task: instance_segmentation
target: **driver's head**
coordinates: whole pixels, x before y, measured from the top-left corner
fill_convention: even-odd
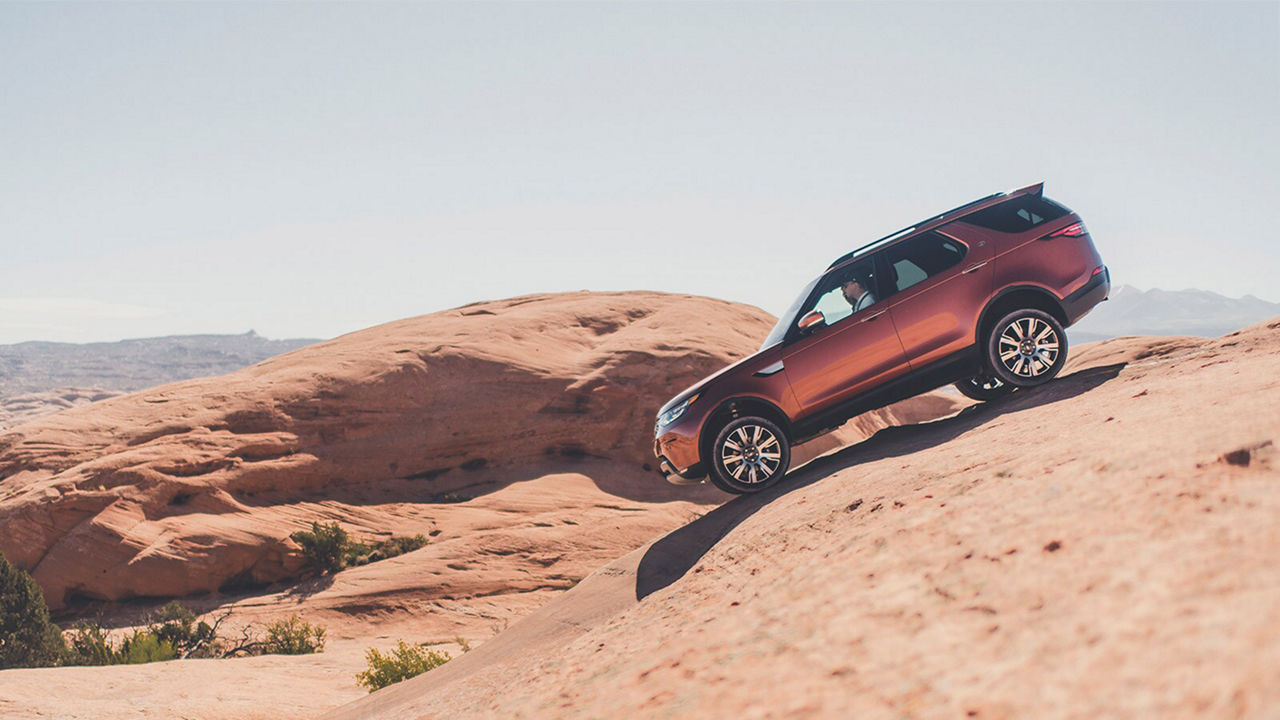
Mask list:
[[[842,291],[845,298],[851,305],[855,305],[867,291],[867,279],[862,274],[855,274],[843,283],[842,287]]]

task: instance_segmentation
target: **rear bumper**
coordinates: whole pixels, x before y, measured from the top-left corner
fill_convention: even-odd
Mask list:
[[[1081,287],[1063,299],[1062,306],[1068,320],[1067,326],[1073,324],[1083,317],[1097,305],[1108,298],[1110,289],[1109,269],[1103,266],[1101,272],[1093,276]]]

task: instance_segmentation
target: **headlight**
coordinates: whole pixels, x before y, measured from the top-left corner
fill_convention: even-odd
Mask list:
[[[699,396],[699,394],[694,394],[667,411],[659,415],[656,428],[660,429],[669,425],[676,421]]]

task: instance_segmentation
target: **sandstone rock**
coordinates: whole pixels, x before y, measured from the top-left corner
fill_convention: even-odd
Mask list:
[[[1053,383],[968,409],[940,422],[881,431],[869,440],[815,461],[761,496],[740,497],[600,570],[489,642],[438,669],[368,696],[323,717],[330,720],[435,718],[756,717],[1271,717],[1280,705],[1280,565],[1274,560],[1280,534],[1280,471],[1271,452],[1280,437],[1280,319],[1215,339],[1122,338],[1083,348]]]
[[[304,499],[427,500],[440,494],[536,476],[538,467],[590,456],[641,469],[650,460],[653,416],[670,394],[752,350],[773,320],[761,310],[715,300],[649,293],[605,294],[577,293],[488,302],[391,323],[290,352],[229,375],[179,382],[56,414],[0,434],[0,551],[35,575],[55,609],[75,596],[105,599],[186,595],[238,584],[264,583],[297,575],[301,560],[288,536],[304,519],[269,513]],[[632,490],[638,498],[673,494],[656,474],[651,482]]]

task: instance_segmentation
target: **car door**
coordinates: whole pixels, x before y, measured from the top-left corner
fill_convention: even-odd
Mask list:
[[[795,317],[800,318],[817,309],[827,321],[806,334],[794,328],[783,354],[784,369],[803,417],[832,407],[906,371],[905,355],[886,303],[881,298],[883,293],[873,259],[844,265],[831,271],[818,283],[805,306]],[[872,297],[845,297],[851,279],[861,280]]]
[[[905,240],[883,250],[882,275],[891,293],[887,301],[908,361],[913,369],[918,369],[974,344],[974,328],[983,303],[990,293],[992,280],[991,247],[985,240],[964,241],[954,234],[935,230]]]

